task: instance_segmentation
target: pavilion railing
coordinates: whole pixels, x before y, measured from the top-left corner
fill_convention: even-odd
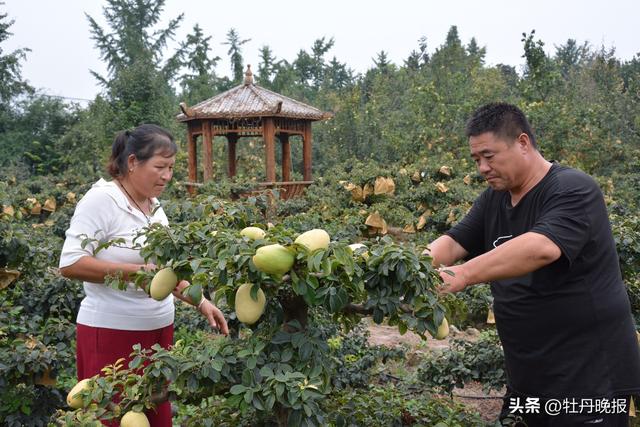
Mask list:
[[[315,181],[284,181],[282,182],[263,182],[257,183],[257,188],[256,189],[241,193],[232,195],[232,198],[244,197],[248,197],[262,193],[266,189],[273,189],[278,191],[280,199],[286,200],[303,196],[305,189]],[[194,195],[196,187],[202,187],[203,183],[185,182],[181,182],[182,185],[186,186],[190,193]]]

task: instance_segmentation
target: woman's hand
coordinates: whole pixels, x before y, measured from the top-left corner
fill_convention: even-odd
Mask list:
[[[200,305],[198,305],[198,309],[207,319],[212,328],[219,329],[222,334],[227,335],[229,334],[227,323],[222,312],[212,303],[203,296]],[[190,304],[195,305],[191,300],[182,293],[184,289],[190,285],[189,281],[183,280],[178,283],[172,294],[177,298]]]
[[[140,270],[149,271],[147,272],[154,271],[155,271],[157,267],[155,264],[151,263],[146,263],[148,264],[144,264],[140,265]]]
[[[207,319],[212,328],[217,328],[225,336],[229,334],[227,323],[222,312],[212,303],[203,297],[203,299],[198,309]]]

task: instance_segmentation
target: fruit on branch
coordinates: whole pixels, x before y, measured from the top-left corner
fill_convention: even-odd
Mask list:
[[[256,267],[261,271],[268,274],[282,275],[288,272],[292,267],[294,263],[294,254],[282,245],[278,244],[273,244],[259,247],[252,259]]]
[[[435,339],[440,340],[444,339],[445,338],[449,335],[449,326],[448,322],[446,318],[445,319],[444,317],[442,322],[438,328],[435,338]]]
[[[359,251],[362,258],[366,260],[369,258],[369,253],[367,249],[367,246],[361,243],[355,243],[348,245],[348,247],[352,253],[358,251],[356,250],[365,249],[360,251]]]
[[[259,288],[257,292],[257,298],[255,301],[251,296],[251,290],[254,284],[248,283],[243,284],[237,289],[235,299],[235,310],[238,320],[245,324],[252,325],[260,318],[264,311],[266,304],[266,298],[264,292]]]
[[[252,240],[256,240],[265,238],[266,233],[263,229],[256,227],[245,227],[245,228],[241,230],[240,234],[247,237]]]
[[[160,301],[166,298],[174,290],[178,283],[178,278],[172,268],[168,267],[157,272],[152,279],[150,286],[150,295],[154,300]]]
[[[78,394],[86,390],[90,390],[90,386],[89,383],[92,379],[88,378],[80,381],[74,386],[68,394],[66,399],[67,403],[71,408],[76,409],[83,407],[83,402],[82,397]]]
[[[326,250],[329,246],[330,238],[329,234],[325,230],[321,229],[313,229],[303,233],[297,237],[294,243],[299,244],[307,248],[308,251],[312,252],[317,249],[322,249]]]
[[[120,427],[150,427],[150,423],[148,419],[144,413],[132,411],[128,411],[122,418],[120,422]]]

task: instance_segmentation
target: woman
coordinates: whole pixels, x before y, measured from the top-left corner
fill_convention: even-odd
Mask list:
[[[156,198],[160,195],[172,176],[177,147],[170,133],[159,126],[146,124],[116,135],[107,169],[113,180],[108,182],[102,179],[95,183],[78,204],[66,235],[59,266],[63,276],[84,281],[85,297],[81,304],[77,319],[77,374],[79,380],[99,374],[103,367],[123,357],[128,360],[134,344],[140,343],[144,349],[157,343],[167,349],[173,342],[174,301],[172,296],[158,302],[130,283],[126,292],[104,286],[105,276],[121,273],[125,280],[131,279],[137,270],[155,270],[155,264],[146,264],[133,244],[133,240],[141,229],[157,222],[167,226],[168,221]],[[226,335],[228,330],[223,313],[209,301],[203,298],[197,308],[208,320],[211,326]],[[171,410],[169,402],[165,402],[147,414],[152,426],[171,426]],[[81,242],[87,236],[101,242],[123,237],[125,244],[112,246],[94,255],[95,243],[82,247]],[[182,280],[172,295],[191,304],[191,300],[180,293],[189,283]],[[135,242],[145,244],[139,239]]]

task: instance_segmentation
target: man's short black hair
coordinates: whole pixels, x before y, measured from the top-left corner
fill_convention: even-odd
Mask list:
[[[486,132],[493,132],[495,135],[508,141],[515,140],[520,134],[524,133],[528,135],[533,148],[537,150],[537,145],[535,137],[530,125],[524,113],[516,106],[506,103],[489,103],[477,109],[473,114],[466,124],[465,132],[467,137],[476,136],[480,135]]]

